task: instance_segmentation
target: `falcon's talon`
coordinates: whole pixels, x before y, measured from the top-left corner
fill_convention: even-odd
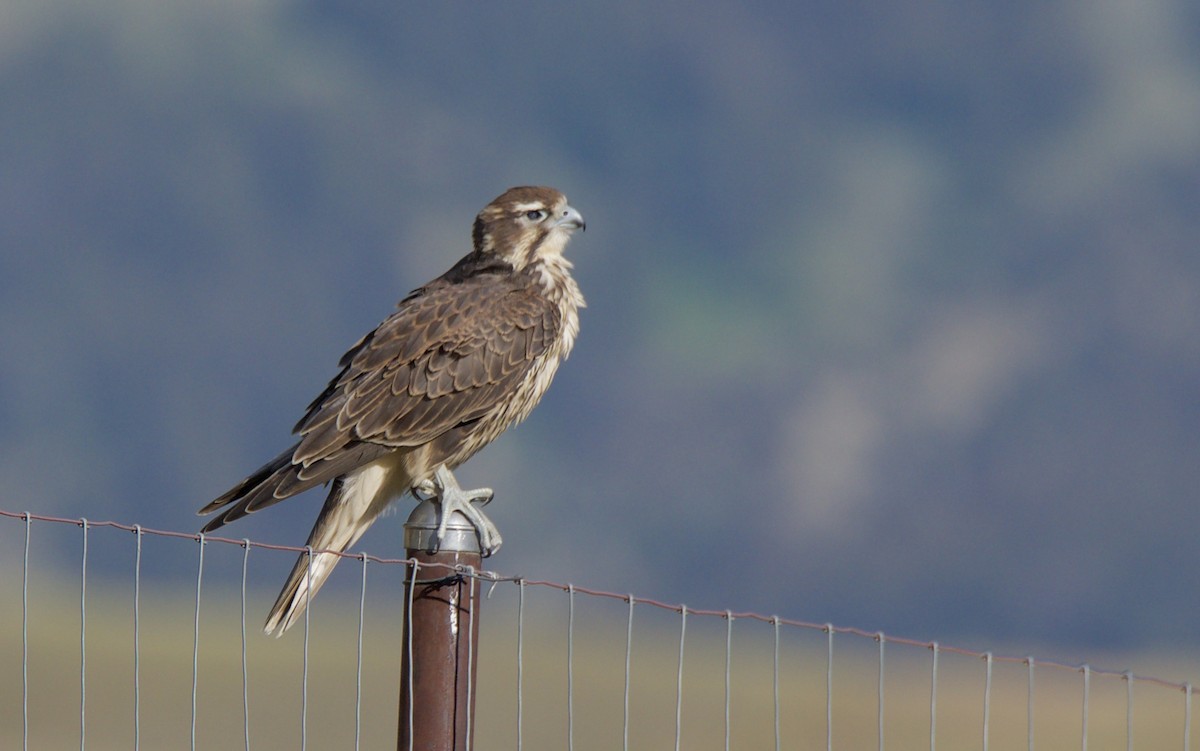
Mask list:
[[[412,495],[420,501],[428,501],[436,499],[438,496],[437,487],[431,478],[415,483],[411,490]]]
[[[432,498],[436,499],[440,507],[438,528],[432,553],[436,553],[444,538],[449,520],[453,513],[460,512],[475,527],[482,557],[491,557],[502,545],[501,535],[495,525],[479,508],[493,500],[494,492],[489,488],[463,490],[450,470],[443,464],[436,470],[434,478],[417,483],[413,488],[414,493],[429,491]]]

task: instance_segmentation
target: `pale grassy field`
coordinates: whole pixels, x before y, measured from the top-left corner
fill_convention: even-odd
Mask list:
[[[29,610],[28,683],[29,749],[80,748],[81,682],[79,592],[70,581],[39,584]],[[143,590],[140,620],[140,744],[143,749],[191,748],[194,594],[182,591]],[[110,583],[89,582],[86,651],[86,749],[134,748],[133,622],[129,582]],[[574,748],[581,751],[624,748],[627,604],[577,596],[573,700]],[[354,749],[358,600],[353,592],[333,591],[318,601],[310,631],[306,744],[309,749]],[[521,749],[567,749],[567,598],[563,593],[528,586],[522,634]],[[202,606],[194,747],[205,749],[245,748],[238,593],[208,586]],[[628,701],[628,749],[675,749],[680,617],[642,605],[635,608]],[[277,640],[261,636],[257,627],[273,593],[252,591],[248,632],[250,748],[295,750],[301,746],[302,631]],[[504,582],[483,605],[476,745],[481,751],[518,748],[517,586]],[[724,749],[726,741],[725,677],[726,627],[724,619],[691,617],[686,626],[680,749]],[[779,694],[782,749],[826,748],[826,635],[820,631],[786,628],[781,631]],[[772,626],[735,620],[730,676],[729,748],[775,749]],[[371,601],[366,612],[362,682],[361,748],[384,749],[395,747],[400,615],[394,604]],[[878,643],[866,637],[835,635],[832,745],[839,749],[877,749]],[[885,653],[884,729],[886,749],[930,748],[930,651],[888,643]],[[983,749],[985,662],[979,658],[940,654],[936,746],[942,749]],[[1035,672],[1035,744],[1038,749],[1082,748],[1082,678],[1080,672],[1046,667]],[[0,590],[0,749],[20,749],[23,735],[21,596],[9,583]],[[1182,691],[1134,682],[1133,748],[1183,749],[1185,699]],[[1021,664],[994,664],[987,738],[990,749],[1027,749],[1027,667]],[[1126,682],[1121,678],[1094,676],[1090,688],[1088,750],[1126,749]],[[1183,680],[1196,664],[1154,655],[1105,655],[1095,663]]]

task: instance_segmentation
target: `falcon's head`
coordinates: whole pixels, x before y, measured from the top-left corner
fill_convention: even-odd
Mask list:
[[[495,199],[476,216],[473,229],[474,247],[477,253],[498,255],[518,270],[536,261],[559,257],[574,230],[585,229],[585,223],[580,213],[568,204],[565,196],[553,188],[524,186],[511,188]]]

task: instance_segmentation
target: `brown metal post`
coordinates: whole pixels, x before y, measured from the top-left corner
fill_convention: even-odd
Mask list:
[[[397,751],[469,751],[473,746],[475,683],[479,619],[477,611],[479,588],[476,578],[459,574],[443,566],[479,567],[481,560],[475,529],[463,515],[454,513],[438,553],[429,553],[438,522],[439,507],[432,501],[420,502],[405,525],[405,543],[409,557],[417,561],[415,578],[410,565],[406,582]]]

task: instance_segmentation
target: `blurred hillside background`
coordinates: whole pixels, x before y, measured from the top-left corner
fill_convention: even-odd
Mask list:
[[[198,530],[197,509],[289,444],[289,428],[334,373],[338,356],[402,297],[468,252],[470,220],[486,202],[512,184],[559,186],[589,221],[568,249],[589,302],[575,352],[533,418],[465,465],[460,480],[497,489],[490,513],[506,537],[492,568],[668,600],[868,627],[920,638],[1087,647],[1199,646],[1200,306],[1200,6],[1180,1],[1065,3],[600,3],[191,2],[0,1],[0,508]],[[323,497],[315,492],[224,529],[229,536],[301,545]],[[398,557],[408,503],[365,536],[361,548]],[[0,564],[19,565],[21,524],[0,531]],[[75,567],[77,549],[34,552]],[[161,578],[193,571],[190,557]]]

